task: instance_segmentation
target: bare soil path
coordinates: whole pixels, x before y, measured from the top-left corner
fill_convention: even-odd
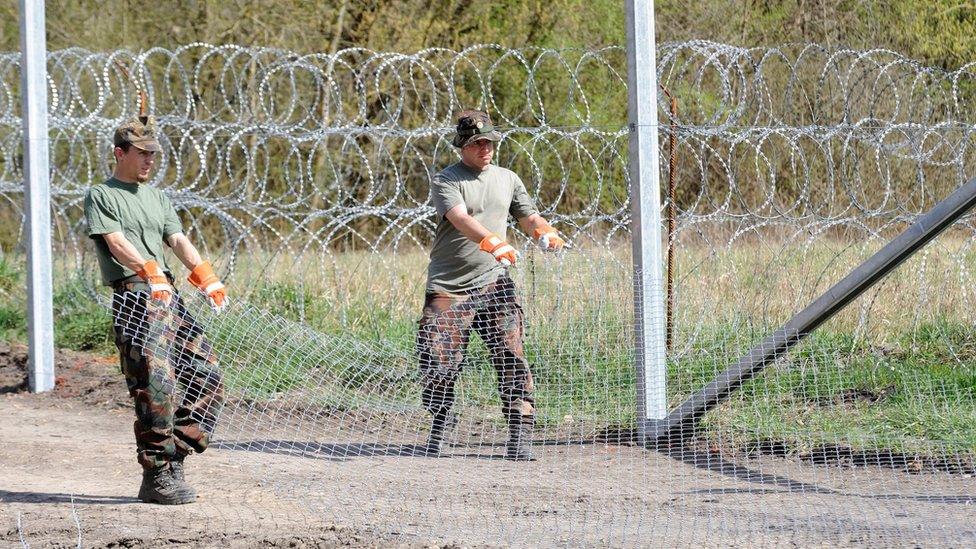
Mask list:
[[[0,546],[63,547],[319,547],[424,546],[420,541],[369,533],[364,529],[342,528],[325,521],[313,521],[292,502],[277,497],[228,452],[216,451],[200,457],[186,473],[202,496],[195,504],[171,507],[141,504],[135,497],[141,477],[131,434],[133,415],[123,380],[114,357],[101,357],[67,351],[58,352],[57,387],[52,393],[36,395],[23,392],[26,356],[25,348],[4,346],[0,348],[0,492]]]
[[[912,474],[876,467],[845,468],[802,465],[787,459],[768,457],[735,463],[713,453],[688,451],[667,455],[622,445],[554,443],[538,446],[539,461],[520,465],[492,458],[499,450],[486,444],[454,447],[451,457],[436,459],[408,455],[402,440],[366,439],[337,425],[332,443],[295,455],[262,444],[262,439],[225,442],[188,462],[188,479],[202,495],[197,503],[176,507],[146,506],[134,498],[140,477],[131,434],[132,412],[115,359],[70,352],[58,353],[58,387],[49,394],[33,395],[23,391],[25,350],[0,346],[0,545],[17,547],[211,547],[480,546],[514,545],[543,546],[746,546],[877,545],[970,546],[976,543],[976,479],[943,473]],[[373,449],[349,454],[353,446]]]

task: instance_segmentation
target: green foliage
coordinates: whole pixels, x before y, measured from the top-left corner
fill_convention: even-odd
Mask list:
[[[112,319],[109,311],[92,299],[83,281],[77,278],[71,278],[56,285],[53,298],[55,333],[55,343],[58,347],[84,351],[90,351],[102,354],[112,354],[115,350],[112,333]]]
[[[18,301],[24,293],[15,291],[23,285],[22,272],[20,268],[5,255],[0,255],[0,337],[8,341],[19,341],[26,338],[27,322],[25,304]]]
[[[9,295],[14,289],[23,285],[22,273],[20,269],[11,262],[6,256],[0,255],[0,294],[5,294]]]
[[[112,323],[110,314],[106,309],[91,299],[82,281],[73,278],[63,282],[58,281],[55,285],[55,293],[52,299],[55,319],[55,343],[57,347],[106,354],[113,353],[115,349],[112,339]],[[16,290],[23,287],[23,270],[19,264],[5,257],[0,257],[0,338],[6,341],[22,341],[26,339],[27,325],[25,294]]]
[[[96,51],[170,49],[196,42],[278,48],[305,53],[360,47],[381,51],[413,52],[427,48],[463,49],[474,44],[497,43],[507,47],[596,48],[621,45],[625,42],[623,3],[616,0],[548,0],[473,2],[466,0],[394,0],[386,2],[271,0],[179,0],[161,3],[136,3],[129,0],[78,0],[47,11],[49,50],[80,47]],[[658,40],[662,42],[702,39],[753,47],[812,41],[829,47],[888,48],[928,65],[956,68],[976,58],[976,7],[947,0],[750,0],[746,2],[690,2],[683,0],[656,0]],[[597,128],[620,129],[626,121],[626,96],[609,69],[592,61],[583,62],[576,81],[569,82],[564,69],[547,61],[533,67],[531,83],[526,81],[523,67],[513,58],[494,68],[491,105],[473,105],[508,113],[531,113],[539,108],[525,103],[537,93],[542,98],[549,126],[572,126],[588,123]],[[524,176],[537,170],[541,182],[540,203],[550,203],[558,196],[557,213],[577,212],[598,193],[600,211],[611,211],[626,199],[626,150],[594,159],[592,165],[569,141],[552,144],[557,155],[532,155],[531,149],[518,156],[519,138],[514,136],[497,160]],[[701,184],[718,190],[729,183],[724,169],[686,153],[677,159],[677,204],[682,208],[698,200]],[[685,120],[723,119],[730,113],[705,72],[701,88],[678,80],[672,89]],[[770,141],[761,152],[771,162],[770,174],[777,182],[776,200],[791,204],[802,190],[792,187],[794,151]],[[750,185],[763,192],[765,174],[755,174],[755,152],[732,156],[729,168],[748,203]],[[18,51],[18,1],[0,0],[0,51]],[[295,167],[275,162],[287,151],[272,143],[265,158],[267,192],[282,194],[283,173]],[[248,163],[232,156],[223,184],[247,187]],[[204,67],[198,75],[200,102],[220,78],[216,65]],[[935,196],[958,181],[944,170],[926,175]],[[216,219],[204,219],[197,227],[216,248],[223,238]],[[456,92],[463,104],[481,97],[462,70]],[[961,105],[976,104],[976,85],[964,78],[955,91]],[[356,178],[388,176],[351,166],[347,179],[349,189],[367,190]],[[830,105],[795,105],[798,124]],[[363,220],[350,227],[367,236],[378,234],[380,221]],[[800,82],[818,82],[818,63],[801,65]],[[0,230],[0,248],[9,248],[19,237],[11,225]],[[402,173],[407,186],[426,186],[427,174]],[[895,188],[914,186],[914,178],[895,169]],[[829,175],[813,154],[812,178]],[[337,248],[351,244],[352,230],[330,243]],[[624,67],[622,52],[606,54],[615,68]],[[598,151],[602,145],[583,138],[584,153]],[[583,88],[588,102],[585,106],[573,92],[575,84]],[[381,109],[383,98],[369,97],[368,109]],[[323,163],[315,168],[313,177],[322,178],[328,171]],[[0,217],[17,213],[0,205]],[[315,221],[307,228],[313,233],[323,221]],[[764,75],[775,86],[775,70]],[[705,175],[696,178],[701,160]],[[408,126],[413,122],[407,114],[401,121]],[[79,93],[86,94],[83,78]],[[421,196],[425,188],[410,191]]]
[[[103,354],[111,354],[115,349],[112,337],[112,319],[107,310],[95,304],[92,308],[76,309],[70,312],[56,314],[55,323],[55,344],[59,347],[82,351],[91,351]]]
[[[728,434],[731,430],[745,441],[775,440],[785,442],[794,452],[805,452],[818,445],[842,440],[856,449],[882,448],[911,455],[940,455],[946,452],[963,455],[976,455],[976,374],[975,336],[968,325],[945,320],[921,325],[912,333],[903,334],[897,346],[879,349],[846,333],[818,332],[787,358],[744,385],[727,403],[707,417],[706,424],[711,432]]]
[[[898,48],[913,52],[913,56],[923,61],[951,70],[976,60],[976,5],[955,0],[901,0],[893,3],[890,19]]]
[[[27,320],[23,307],[18,307],[5,303],[0,303],[0,337],[7,341],[20,341],[26,338]]]
[[[706,436],[744,446],[767,440],[781,441],[795,452],[808,452],[815,446],[843,441],[856,450],[886,449],[913,455],[976,455],[976,333],[968,323],[950,315],[888,328],[883,345],[863,338],[849,328],[826,327],[819,330],[791,353],[749,382],[719,409],[705,417]],[[416,365],[411,351],[416,328],[412,315],[381,307],[372,299],[381,286],[364,286],[338,306],[314,286],[280,282],[261,282],[247,300],[282,317],[296,319],[314,330],[296,338],[293,331],[307,329],[289,321],[219,315],[212,318],[208,333],[216,348],[238,350],[223,356],[240,364],[226,363],[228,388],[248,400],[267,400],[305,389],[311,379],[328,385],[316,401],[324,409],[347,410],[376,405],[375,395],[415,405]],[[571,317],[532,323],[525,351],[534,371],[540,425],[562,425],[567,415],[588,425],[634,425],[635,385],[628,311],[599,300],[585,305]],[[754,324],[747,318],[731,317],[698,327],[695,348],[668,363],[668,400],[672,407],[731,365],[734,360],[767,333],[768,326]],[[56,345],[108,354],[114,352],[109,312],[91,299],[82,280],[68,279],[55,284]],[[498,403],[496,375],[482,341],[473,338],[461,385],[467,403],[497,410]],[[24,303],[0,293],[0,338],[22,340],[26,329]],[[0,261],[0,284],[17,289],[22,275],[18,263]],[[738,288],[774,283],[745,280]]]
[[[509,0],[498,2],[472,2],[465,0],[405,0],[358,2],[343,0],[310,3],[299,0],[177,0],[161,3],[139,3],[126,0],[60,2],[57,9],[47,9],[49,50],[80,46],[94,50],[169,48],[194,42],[231,43],[282,48],[300,52],[327,52],[349,47],[363,47],[379,50],[414,51],[428,47],[463,48],[475,43],[495,42],[510,46],[600,46],[623,41],[622,9],[619,1],[599,0],[585,3],[574,0]],[[18,50],[18,1],[0,0],[0,51]]]
[[[282,48],[300,52],[327,52],[349,47],[410,52],[429,47],[460,49],[476,43],[499,43],[506,46],[591,47],[621,45],[625,42],[623,3],[616,0],[506,0],[494,2],[471,2],[467,0],[396,0],[380,2],[273,0],[177,0],[161,3],[138,3],[128,0],[59,2],[58,9],[47,9],[49,50],[80,46],[92,50],[171,48],[195,42],[232,43]],[[924,62],[953,69],[976,58],[976,5],[951,0],[749,0],[745,2],[690,2],[686,0],[656,0],[655,5],[658,39],[662,42],[703,39],[749,46],[766,46],[794,42],[809,42],[858,48],[888,48]],[[18,51],[18,1],[0,0],[0,51]]]
[[[318,301],[308,288],[295,284],[280,282],[272,282],[261,285],[250,297],[250,302],[259,307],[274,311],[279,316],[295,321],[303,320]]]

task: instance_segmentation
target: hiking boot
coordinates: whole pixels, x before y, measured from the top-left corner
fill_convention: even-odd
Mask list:
[[[174,458],[170,463],[170,466],[172,473],[173,478],[180,482],[185,482],[184,467],[184,462],[185,456],[183,456]]]
[[[431,457],[436,457],[440,456],[444,448],[445,443],[444,439],[449,436],[457,421],[456,417],[447,410],[440,410],[433,415],[430,433],[427,441],[423,449],[423,455]]]
[[[518,425],[510,427],[510,435],[506,450],[506,459],[514,461],[536,461],[531,449],[532,435],[532,425]]]
[[[196,498],[196,492],[182,480],[177,480],[170,465],[144,471],[142,484],[139,491],[138,498],[145,503],[153,503],[165,505],[179,505],[193,502]]]

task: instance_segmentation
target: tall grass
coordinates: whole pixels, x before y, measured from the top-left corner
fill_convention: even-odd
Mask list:
[[[801,449],[828,442],[911,453],[976,455],[976,338],[972,331],[974,290],[967,267],[976,259],[965,235],[948,234],[841,313],[706,418],[707,434],[725,440],[784,440]],[[252,400],[308,390],[310,380],[320,384],[316,402],[338,408],[418,405],[416,367],[412,357],[416,326],[423,301],[426,252],[401,250],[396,255],[349,253],[318,257],[255,253],[238,257],[229,295],[267,313],[249,323],[215,316],[212,339],[244,360],[229,383]],[[527,319],[526,352],[534,373],[541,426],[558,427],[568,420],[584,429],[634,424],[635,388],[632,285],[628,249],[579,249],[557,258],[530,251],[511,273],[519,287]],[[734,362],[739,355],[883,245],[881,239],[818,238],[805,243],[769,237],[718,248],[679,238],[674,349],[669,353],[667,395],[673,406]],[[57,276],[57,343],[72,348],[111,352],[109,315],[87,295],[87,276],[68,277],[66,270]],[[461,383],[466,411],[497,418],[498,399],[494,372],[483,344],[474,337]],[[9,338],[23,335],[22,307],[8,290],[0,301],[0,324]],[[0,266],[0,288],[14,288],[24,276],[8,258]]]

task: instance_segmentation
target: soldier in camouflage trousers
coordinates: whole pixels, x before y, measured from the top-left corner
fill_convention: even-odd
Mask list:
[[[532,376],[523,351],[523,312],[515,293],[515,285],[506,274],[484,287],[466,294],[456,295],[439,292],[428,293],[418,331],[417,345],[423,382],[422,403],[431,412],[452,408],[455,398],[454,387],[461,370],[471,330],[476,331],[485,343],[498,376],[498,387],[502,402],[502,411],[509,425],[531,427],[534,419],[534,405]]]
[[[191,272],[188,280],[203,294],[218,313],[225,305],[226,289],[183,232],[180,220],[166,193],[146,183],[160,147],[155,135],[155,123],[151,116],[140,116],[127,121],[115,131],[113,139],[116,164],[113,176],[103,183],[92,186],[85,195],[85,215],[104,283],[113,288],[113,327],[122,370],[135,405],[136,418],[134,426],[138,460],[144,470],[138,497],[147,503],[182,504],[196,500],[196,492],[185,482],[183,462],[189,454],[203,452],[207,447],[223,401],[223,389],[215,354],[173,286],[173,277],[164,252],[164,244]]]
[[[533,235],[543,250],[556,251],[565,243],[536,209],[520,178],[511,171],[491,164],[495,143],[502,138],[485,112],[465,111],[459,115],[453,145],[459,149],[460,160],[437,174],[432,181],[430,201],[439,218],[430,257],[424,309],[418,328],[417,345],[422,383],[422,402],[432,417],[430,433],[425,448],[426,455],[440,455],[446,433],[454,422],[455,385],[460,373],[471,330],[476,331],[488,348],[498,379],[498,387],[509,432],[505,457],[517,461],[532,461],[531,441],[535,415],[532,374],[523,352],[524,317],[508,269],[518,261],[515,249],[504,240],[511,215],[525,232]]]
[[[149,298],[147,284],[138,281],[115,283],[113,301],[113,330],[129,392],[135,403],[136,417],[134,428],[139,462],[146,469],[161,468],[172,462],[179,468],[188,454],[206,451],[223,399],[223,389],[216,356],[199,326],[186,309],[180,296],[175,290],[169,307]]]

